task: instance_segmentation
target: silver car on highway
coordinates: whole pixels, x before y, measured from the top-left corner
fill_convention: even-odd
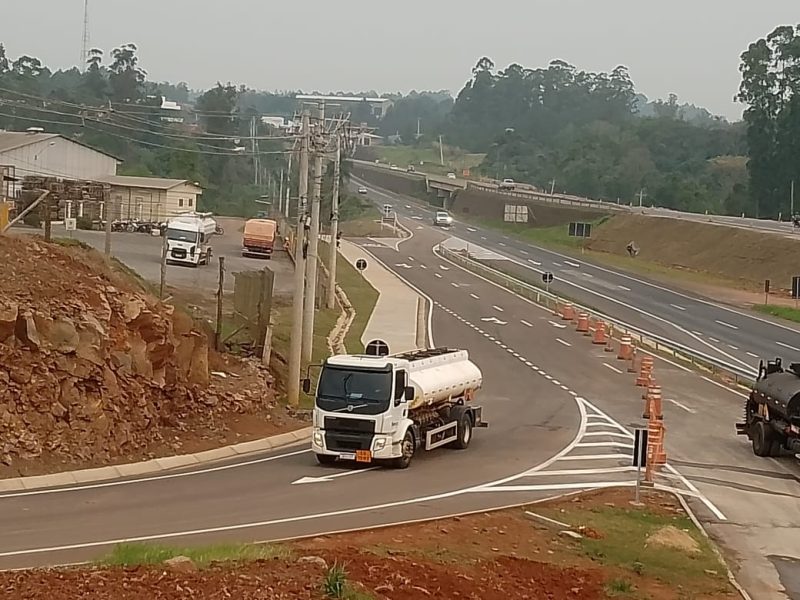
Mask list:
[[[444,211],[436,211],[433,222],[435,226],[448,228],[453,224],[453,219],[448,212]]]

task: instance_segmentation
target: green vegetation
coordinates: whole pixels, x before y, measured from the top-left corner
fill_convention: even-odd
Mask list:
[[[442,164],[438,143],[426,145],[412,146],[399,145],[393,146],[379,146],[374,148],[374,154],[383,163],[396,165],[401,169],[405,171],[408,166],[412,165],[418,170],[426,173],[443,175],[451,171],[460,176],[464,168],[473,170],[480,165],[485,158],[485,154],[479,153],[469,154],[455,147],[444,145],[443,152],[444,164]]]
[[[795,322],[800,322],[800,308],[767,304],[756,304],[752,306],[755,311]]]
[[[207,566],[214,562],[227,561],[249,561],[282,557],[289,557],[289,551],[279,546],[273,545],[265,545],[225,544],[195,547],[177,548],[152,544],[135,543],[137,544],[119,544],[112,550],[110,554],[97,561],[100,565],[109,566],[131,566],[160,564],[169,559],[178,556],[185,556],[189,558],[200,568]]]
[[[633,593],[634,587],[632,583],[624,579],[613,579],[605,586],[610,596],[614,597],[627,595]]]
[[[694,526],[691,520],[685,516],[660,514],[645,508],[640,509],[603,506],[588,510],[577,508],[557,513],[551,510],[539,508],[536,512],[570,523],[583,526],[602,534],[601,538],[584,537],[579,542],[585,555],[604,565],[619,567],[638,575],[644,575],[667,582],[699,580],[708,579],[710,573],[717,573],[716,578],[721,589],[726,585],[725,569],[708,541]],[[688,533],[699,547],[699,553],[690,553],[686,551],[647,543],[650,535],[668,526],[671,526]],[[625,592],[624,585],[620,583],[616,592]]]
[[[354,589],[347,581],[347,575],[346,571],[342,565],[336,563],[326,572],[322,586],[325,597],[337,600],[373,600],[373,596],[367,593]]]
[[[535,228],[524,224],[508,223],[503,221],[482,219],[479,221],[475,219],[476,224],[494,229],[527,242],[544,246],[580,249],[584,243],[584,239],[568,235],[568,228],[567,224],[560,226]],[[603,220],[593,222],[593,227],[599,225]],[[470,220],[460,215],[462,220]]]

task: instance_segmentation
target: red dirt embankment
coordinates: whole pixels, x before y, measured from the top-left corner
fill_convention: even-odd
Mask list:
[[[112,463],[174,453],[199,435],[207,439],[211,447],[227,428],[222,415],[262,412],[275,406],[268,375],[240,366],[231,369],[249,373],[248,387],[239,379],[234,391],[233,379],[211,382],[210,361],[221,365],[222,359],[210,352],[208,338],[187,315],[147,294],[133,279],[113,271],[98,253],[77,247],[63,247],[34,239],[2,236],[0,242],[3,275],[0,279],[0,476],[54,471],[70,467]]]

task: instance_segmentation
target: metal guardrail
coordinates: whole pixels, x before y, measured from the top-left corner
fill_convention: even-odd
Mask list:
[[[572,197],[559,194],[550,194],[533,191],[504,190],[497,187],[472,181],[469,181],[467,187],[502,195],[524,199],[563,205],[614,211],[627,212],[631,209],[626,205],[619,205],[609,202],[585,198]]]
[[[555,309],[556,305],[571,304],[577,309],[611,324],[615,330],[625,335],[629,335],[638,346],[651,349],[656,352],[667,354],[675,358],[740,386],[749,388],[757,376],[757,368],[748,369],[730,364],[670,339],[642,330],[595,310],[558,296],[486,265],[463,254],[444,247],[440,244],[435,250],[443,257],[523,297],[548,308]]]

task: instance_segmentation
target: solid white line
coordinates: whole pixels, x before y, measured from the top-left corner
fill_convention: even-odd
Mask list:
[[[686,308],[679,305],[674,304],[670,304],[670,306],[677,309],[681,311],[684,311],[688,310]]]
[[[622,290],[630,292],[631,290],[631,289],[627,287],[622,285],[618,285],[617,287]]]
[[[597,431],[593,431],[591,432],[587,432],[583,437],[601,437],[605,436],[616,437],[620,437],[628,440],[629,436],[625,434],[613,432]]]
[[[258,464],[264,463],[308,453],[311,449],[305,449],[297,451],[225,465],[190,471],[132,479],[110,481],[93,484],[87,484],[55,489],[44,489],[15,492],[0,495],[0,501],[11,498],[81,491],[114,487],[181,478],[223,471]]]
[[[567,347],[571,347],[571,344],[559,338],[556,338],[556,341]]]
[[[504,312],[503,308],[500,307],[496,305],[493,305],[493,308],[498,311],[500,312]]]
[[[480,488],[468,491],[473,493],[480,492],[533,492],[551,490],[584,489],[591,489],[615,487],[630,487],[635,485],[635,481],[612,481],[610,482],[588,482],[582,483],[578,482],[558,484],[529,485],[513,486],[500,486],[488,488]]]
[[[619,459],[631,459],[631,455],[627,454],[614,454],[609,453],[609,454],[578,455],[565,456],[559,459],[559,461],[569,461],[592,460]]]
[[[692,414],[696,414],[696,411],[677,401],[673,399],[667,398],[666,400],[671,403],[688,412]]]
[[[629,466],[618,466],[616,467],[586,469],[579,469],[546,471],[541,471],[528,475],[527,477],[557,476],[574,475],[590,475],[612,473],[620,473],[624,472],[635,471],[637,467]]]
[[[785,348],[790,349],[794,351],[800,352],[800,349],[790,345],[784,343],[777,340],[776,344]]]
[[[607,363],[603,363],[604,366],[609,369],[619,374],[623,374],[623,371]]]
[[[548,321],[551,325],[557,328],[562,329],[566,328],[566,325],[552,321]]]
[[[474,299],[479,299],[479,296],[473,293],[471,293],[470,296]]]
[[[524,325],[528,327],[532,327],[534,326],[530,323],[524,320],[519,321]]]
[[[624,448],[628,448],[633,449],[633,444],[624,444],[616,442],[583,442],[576,445],[576,447],[601,447]]]

